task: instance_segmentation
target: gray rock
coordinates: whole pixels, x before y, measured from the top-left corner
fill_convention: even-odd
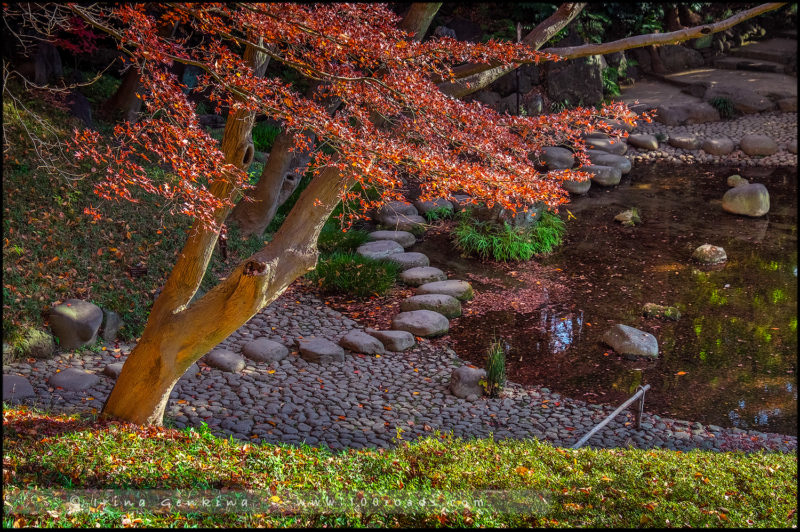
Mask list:
[[[624,155],[627,151],[628,146],[624,139],[617,137],[609,139],[593,138],[588,138],[584,141],[589,148],[599,150],[618,155]]]
[[[481,380],[486,378],[486,370],[468,365],[463,365],[452,371],[449,386],[450,392],[457,397],[462,398],[467,398],[473,395],[480,397],[483,393],[484,389],[480,382]]]
[[[425,294],[443,294],[452,296],[462,301],[466,301],[472,299],[474,295],[473,289],[468,282],[459,280],[447,280],[443,281],[438,281],[424,284],[418,287],[416,292],[418,295]]]
[[[287,357],[289,353],[288,348],[283,344],[261,337],[244,345],[242,349],[242,354],[249,359],[259,362],[277,362]]]
[[[768,190],[763,184],[757,183],[738,186],[730,189],[723,195],[722,202],[722,209],[728,212],[753,217],[763,216],[768,213],[770,208],[770,200]]]
[[[682,149],[691,150],[698,150],[701,146],[701,142],[696,136],[685,134],[671,134],[668,141],[671,146]]]
[[[416,243],[416,238],[412,233],[405,231],[375,231],[368,234],[369,241],[392,240],[398,243],[404,248],[408,248]]]
[[[3,401],[15,401],[30,397],[35,395],[33,388],[29,381],[24,377],[16,375],[9,375],[3,374]]]
[[[618,168],[623,175],[629,173],[632,166],[630,160],[626,157],[608,153],[598,150],[587,150],[590,160],[593,165],[604,166],[610,166]]]
[[[402,282],[411,286],[419,286],[427,283],[446,280],[446,274],[441,270],[434,267],[427,266],[423,267],[416,267],[405,270],[399,276]]]
[[[746,114],[758,113],[774,109],[775,105],[772,101],[755,91],[744,87],[730,85],[722,86],[718,84],[707,89],[703,95],[703,99],[709,102],[717,98],[725,98],[730,100],[735,110],[741,113]]]
[[[105,366],[103,370],[103,374],[113,379],[117,379],[121,372],[124,362],[115,362]]]
[[[298,340],[298,345],[301,357],[306,361],[321,364],[325,364],[335,362],[343,362],[345,359],[345,353],[342,347],[324,338],[312,338],[308,339],[302,339]]]
[[[593,106],[603,100],[602,79],[602,56],[597,55],[556,62],[548,62],[544,64],[547,93],[552,101],[566,101],[573,105],[580,104],[585,107]]]
[[[591,186],[592,180],[588,179],[583,181],[571,180],[567,180],[562,182],[562,187],[570,193],[575,195],[586,194],[589,190]]]
[[[692,258],[702,263],[713,264],[723,262],[727,260],[726,254],[723,248],[709,244],[704,244],[695,249],[692,255]]]
[[[49,377],[48,383],[55,387],[59,387],[68,391],[79,391],[88,389],[99,381],[99,377],[96,375],[77,368],[70,368],[54,374]]]
[[[354,329],[349,332],[339,341],[339,345],[344,348],[356,353],[369,354],[383,354],[385,350],[383,343],[377,338],[359,330]]]
[[[112,342],[116,341],[119,330],[124,326],[120,315],[113,311],[107,309],[103,309],[103,323],[100,329],[100,334],[105,342]]]
[[[386,215],[377,220],[383,226],[392,230],[411,231],[422,229],[427,222],[422,216],[416,215]]]
[[[378,217],[385,216],[412,215],[418,215],[419,213],[415,207],[411,203],[404,201],[392,201],[386,203],[378,210],[377,215]]]
[[[797,139],[792,139],[787,145],[787,151],[793,154],[797,154]]]
[[[179,380],[180,381],[194,380],[200,372],[199,366],[194,362],[184,373]]]
[[[639,356],[654,358],[658,358],[658,346],[656,338],[652,334],[621,324],[617,324],[607,331],[603,337],[603,342],[612,347],[614,351],[628,358]]]
[[[729,187],[734,187],[749,184],[748,180],[737,174],[729,176],[726,180],[726,182]]]
[[[54,334],[59,340],[59,344],[62,349],[71,350],[96,342],[97,334],[103,319],[103,312],[101,308],[89,302],[75,299],[68,299],[63,303],[52,308],[49,314],[50,326]]]
[[[404,252],[400,253],[391,254],[383,259],[394,263],[399,266],[402,271],[419,267],[427,267],[430,263],[429,259],[425,254],[417,252]]]
[[[378,240],[376,241],[368,242],[358,247],[356,251],[359,255],[376,260],[385,258],[394,253],[401,253],[404,251],[402,246],[394,240]]]
[[[777,101],[777,104],[780,110],[784,112],[797,112],[797,96],[794,97],[784,98]]]
[[[773,139],[766,135],[753,134],[749,135],[745,135],[741,138],[740,143],[741,150],[747,154],[752,156],[757,155],[765,156],[775,154],[778,150],[778,145]]]
[[[438,198],[428,201],[415,201],[414,204],[419,213],[424,214],[428,212],[433,210],[442,208],[447,209],[452,211],[454,207],[452,203],[448,200],[443,198]]]
[[[734,142],[730,139],[726,137],[714,137],[710,138],[706,138],[702,144],[702,149],[709,154],[720,156],[729,154],[734,151],[735,146]]]
[[[688,124],[696,124],[710,122],[715,122],[720,120],[719,112],[712,106],[705,102],[688,102],[690,103],[670,104],[666,103],[660,105],[656,108],[657,114],[655,118],[656,120],[669,126],[674,126]]]
[[[662,45],[657,48],[660,57],[664,67],[671,72],[681,72],[693,68],[699,67],[704,65],[705,61],[701,53],[696,50],[680,45]]]
[[[591,181],[592,181],[602,186],[614,186],[620,183],[622,174],[619,167],[612,166],[592,165],[586,165],[580,169],[592,173]]]
[[[461,316],[462,311],[460,301],[454,297],[443,294],[424,294],[410,297],[404,300],[400,304],[400,310],[404,312],[419,310],[431,310],[439,313],[448,318],[453,318]]]
[[[652,303],[646,303],[643,307],[643,315],[647,317],[652,317],[662,319],[668,319],[674,321],[678,321],[682,315],[677,307],[660,305]]]
[[[413,334],[407,331],[387,330],[389,331],[379,331],[372,329],[366,329],[367,333],[381,341],[386,349],[389,351],[403,351],[412,347],[416,344]]]
[[[628,144],[635,147],[639,149],[650,150],[654,150],[658,149],[658,142],[657,138],[653,135],[647,134],[633,134],[628,136]]]
[[[455,213],[464,209],[465,207],[470,205],[471,196],[462,194],[456,194],[451,197],[451,202],[453,205]]]
[[[19,354],[24,358],[48,359],[52,357],[55,353],[56,346],[53,338],[49,333],[36,329],[28,329],[25,334],[23,339],[18,345]]]
[[[408,312],[402,312],[393,317],[392,324],[393,329],[410,332],[416,336],[427,337],[433,337],[442,335],[447,333],[449,329],[449,322],[447,318],[441,314],[428,310],[417,310]]]
[[[211,366],[226,372],[236,373],[244,369],[246,364],[244,359],[239,355],[233,352],[223,349],[216,348],[203,357],[204,362]]]
[[[630,133],[636,126],[629,124],[622,120],[612,119],[602,119],[598,122],[604,123],[610,126],[615,129],[625,131]]]
[[[573,152],[568,149],[560,147],[543,147],[540,157],[544,162],[548,169],[567,169],[572,168],[574,161],[574,157]]]

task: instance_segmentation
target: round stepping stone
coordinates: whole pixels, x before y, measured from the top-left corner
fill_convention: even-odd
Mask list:
[[[657,138],[653,135],[647,134],[633,134],[628,136],[628,143],[633,146],[639,149],[648,150],[654,150],[658,149],[658,142]]]
[[[428,266],[416,267],[405,270],[399,276],[402,282],[411,286],[420,286],[427,283],[446,280],[446,274],[441,270],[437,268]]]
[[[591,186],[592,180],[588,179],[583,181],[571,180],[567,180],[562,182],[562,187],[569,192],[577,195],[582,194],[586,194],[589,190]]]
[[[113,379],[117,379],[118,378],[124,364],[124,362],[116,362],[107,365],[103,370],[103,375],[107,376]]]
[[[740,141],[741,150],[750,156],[759,155],[765,156],[775,154],[778,150],[778,145],[773,139],[766,135],[750,134],[742,137]]]
[[[592,173],[591,181],[603,186],[613,186],[618,185],[621,180],[622,173],[618,167],[595,165],[582,166],[582,170]]]
[[[280,343],[262,337],[245,344],[242,350],[242,354],[249,359],[259,362],[277,362],[287,357],[290,352],[287,347]]]
[[[415,201],[414,204],[419,213],[424,214],[430,211],[437,209],[444,208],[453,211],[453,204],[446,199],[442,198],[437,198],[432,200],[426,201]]]
[[[603,337],[603,342],[612,347],[617,353],[621,354],[627,358],[634,358],[638,356],[648,357],[654,359],[658,357],[658,346],[656,338],[651,334],[626,325],[618,324],[607,330]]]
[[[404,251],[402,246],[394,240],[378,240],[376,241],[368,242],[358,247],[356,251],[359,255],[373,259],[382,259],[394,253],[401,253]]]
[[[668,139],[668,143],[675,148],[690,150],[698,150],[701,146],[701,140],[692,135],[682,134],[674,134]]]
[[[461,316],[462,312],[460,301],[454,297],[443,294],[423,294],[413,296],[406,299],[400,303],[400,310],[404,312],[418,310],[431,310],[439,313],[448,318],[453,318]]]
[[[52,386],[61,388],[68,391],[78,391],[85,390],[89,388],[99,381],[99,377],[96,375],[77,368],[70,368],[63,371],[51,375],[48,381]]]
[[[474,295],[472,287],[468,282],[460,280],[446,280],[444,281],[438,281],[424,284],[418,287],[416,292],[418,295],[425,294],[442,294],[449,295],[463,301],[471,300]]]
[[[423,228],[427,221],[422,216],[416,215],[386,215],[377,220],[383,226],[390,229],[404,231],[413,231]]]
[[[723,262],[727,260],[726,253],[722,247],[707,244],[698,247],[693,253],[692,258],[702,263],[713,264]]]
[[[593,165],[606,166],[612,166],[618,168],[622,174],[626,174],[630,172],[632,166],[630,160],[623,156],[612,154],[602,151],[589,149],[587,152]]]
[[[401,253],[395,253],[385,257],[385,260],[391,261],[399,266],[401,270],[405,270],[417,267],[424,267],[429,266],[430,262],[428,257],[425,254],[417,252],[403,252]]]
[[[356,353],[369,354],[382,354],[386,351],[383,343],[377,338],[359,330],[352,330],[339,341],[339,345],[344,348]]]
[[[208,354],[203,359],[208,365],[226,372],[238,372],[244,369],[246,364],[244,358],[233,352],[223,349],[215,349]]]
[[[29,381],[24,377],[16,375],[3,375],[3,401],[14,401],[30,397],[35,395],[33,388]]]
[[[734,151],[735,144],[730,138],[724,137],[715,137],[711,138],[707,138],[703,141],[702,148],[704,151],[710,154],[720,156],[729,154]]]
[[[588,147],[599,150],[618,155],[624,155],[627,151],[627,144],[624,140],[617,138],[613,139],[593,138],[588,138],[584,140]]]
[[[722,209],[728,212],[753,217],[763,216],[768,213],[770,208],[770,197],[767,189],[763,184],[757,183],[751,183],[738,186],[730,189],[723,195],[722,202]]]
[[[416,344],[414,337],[414,335],[406,331],[391,330],[385,331],[379,331],[372,329],[366,329],[367,334],[371,335],[381,341],[387,351],[403,351],[412,347]]]
[[[418,215],[419,213],[415,207],[410,202],[402,201],[392,201],[384,204],[377,212],[377,217],[382,217],[386,215],[392,216],[401,215]]]
[[[343,348],[336,344],[324,338],[311,338],[298,340],[298,345],[301,357],[306,361],[320,364],[324,364],[334,362],[343,362],[345,358],[345,354]]]
[[[392,321],[392,327],[397,330],[406,331],[416,336],[427,337],[441,336],[449,331],[449,322],[447,318],[437,312],[426,310],[416,310],[408,312],[402,312],[396,315]]]
[[[369,241],[391,240],[396,242],[406,249],[416,243],[416,238],[412,233],[405,231],[376,231],[369,233],[368,238]]]
[[[563,169],[568,169],[572,167],[574,163],[574,157],[573,152],[565,148],[559,147],[543,147],[540,158],[550,170]]]

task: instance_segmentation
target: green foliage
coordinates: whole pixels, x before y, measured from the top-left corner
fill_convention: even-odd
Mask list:
[[[712,99],[710,103],[719,113],[722,118],[727,119],[732,118],[735,113],[733,102],[729,98],[723,97],[717,97]]]
[[[621,95],[620,88],[618,84],[619,78],[619,72],[617,68],[613,67],[604,67],[601,72],[603,87],[603,94],[616,97]]]
[[[444,206],[438,207],[431,210],[427,211],[424,215],[428,222],[432,222],[444,219],[452,218],[454,212],[452,208]]]
[[[257,151],[268,152],[272,147],[276,138],[281,132],[280,128],[272,124],[265,122],[259,122],[252,128],[252,136],[255,150]]]
[[[535,255],[546,254],[562,243],[566,228],[564,223],[558,216],[546,211],[540,214],[541,218],[533,227],[516,229],[505,222],[501,224],[489,221],[478,221],[471,217],[468,210],[461,214],[452,235],[456,248],[469,255],[476,255],[483,259],[492,259],[501,261],[520,260],[528,260]]]
[[[490,397],[497,397],[505,386],[506,378],[506,353],[502,340],[496,339],[491,342],[489,349],[487,362],[485,390]]]
[[[307,278],[316,283],[323,292],[340,294],[358,297],[367,297],[373,295],[383,295],[394,285],[399,269],[397,265],[388,261],[379,261],[365,257],[352,252],[337,252],[321,257],[315,270],[307,274]]]
[[[329,219],[321,230],[317,245],[321,254],[329,254],[338,251],[353,251],[359,246],[367,242],[369,237],[367,232],[359,229],[351,229],[343,232],[337,219]]]
[[[567,109],[570,105],[569,99],[564,99],[560,101],[552,101],[550,105],[550,109],[552,113],[558,113],[563,111]]]

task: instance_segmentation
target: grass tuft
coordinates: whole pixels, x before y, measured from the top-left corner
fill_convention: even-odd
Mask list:
[[[453,238],[457,248],[469,255],[476,255],[483,259],[492,259],[501,261],[520,260],[528,260],[535,255],[546,254],[562,243],[566,227],[564,223],[558,216],[546,211],[540,214],[541,218],[533,227],[516,229],[505,222],[501,224],[489,221],[478,221],[471,217],[468,210],[460,215],[458,223],[453,231]]]
[[[393,286],[400,270],[398,266],[388,261],[378,261],[350,252],[337,251],[320,259],[315,270],[307,274],[307,278],[316,283],[322,292],[349,295],[357,297],[367,297],[373,295],[383,295]]]

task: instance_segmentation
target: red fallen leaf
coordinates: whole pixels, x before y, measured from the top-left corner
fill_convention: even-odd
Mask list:
[[[560,406],[560,402],[555,402],[554,405],[556,406]]]
[[[573,431],[576,429],[573,427],[565,427],[565,430],[569,431]]]
[[[386,410],[390,410],[388,411],[392,410],[391,406],[386,406],[382,407]]]
[[[341,420],[345,420],[346,418],[346,416],[338,416],[338,419]]]

